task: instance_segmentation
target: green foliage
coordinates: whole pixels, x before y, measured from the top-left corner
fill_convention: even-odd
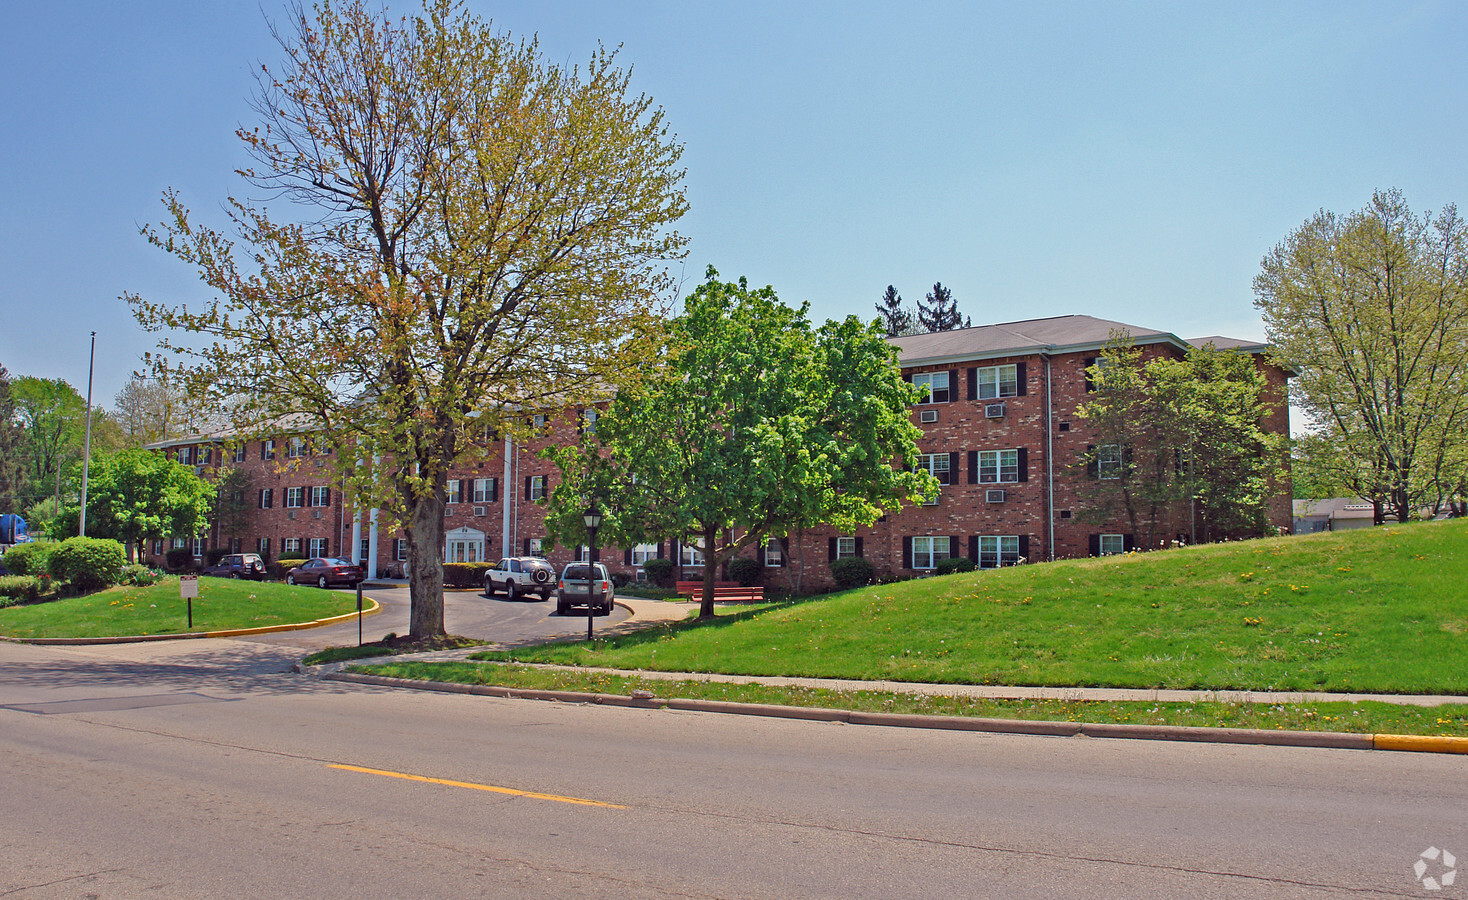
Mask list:
[[[26,467],[26,434],[18,419],[8,370],[0,365],[0,512],[14,512],[23,508],[27,484]]]
[[[444,563],[444,582],[446,586],[459,588],[476,587],[484,586],[485,572],[494,564],[489,562],[467,562],[463,563]]]
[[[939,282],[934,284],[932,289],[917,305],[917,331],[926,333],[952,330],[971,327],[971,320],[960,313],[951,291]]]
[[[155,584],[162,578],[161,574],[146,566],[138,564],[130,564],[124,567],[119,577],[118,584],[133,586],[147,586]]]
[[[84,438],[86,405],[82,397],[65,380],[21,377],[10,382],[10,393],[14,407],[14,420],[24,431],[23,450],[27,483],[18,505],[28,506],[53,493],[56,475],[67,463],[80,460]]]
[[[8,606],[23,602],[32,602],[38,598],[43,588],[43,580],[37,576],[12,574],[0,576],[0,606]]]
[[[888,285],[881,300],[875,306],[880,317],[879,322],[888,337],[892,337],[913,334],[919,331],[913,311],[903,305],[903,300],[894,285]]]
[[[674,563],[670,560],[665,558],[653,558],[645,561],[642,566],[649,582],[663,588],[673,588]]]
[[[52,576],[69,584],[73,590],[81,592],[95,591],[117,583],[126,564],[123,546],[115,540],[84,537],[71,537],[57,545],[50,557],[49,568]]]
[[[607,541],[625,546],[676,537],[700,548],[711,572],[743,550],[774,536],[825,523],[847,533],[938,490],[932,475],[893,465],[916,454],[917,429],[907,414],[917,390],[902,380],[893,349],[879,326],[851,317],[814,328],[802,308],[783,305],[772,288],[751,289],[745,280],[726,284],[709,268],[707,281],[687,299],[684,313],[668,326],[673,344],[666,370],[619,394],[598,421],[594,441],[549,452],[564,475],[548,503],[547,530],[558,543],[575,544],[585,540],[580,516],[589,495],[606,509],[602,529]],[[701,615],[712,615],[712,594],[703,597]]]
[[[837,588],[841,590],[846,590],[867,585],[872,582],[874,571],[874,565],[868,560],[861,557],[846,557],[830,562],[830,569]]]
[[[1386,502],[1404,522],[1415,507],[1468,499],[1468,299],[1468,226],[1451,204],[1438,213],[1413,214],[1398,190],[1377,191],[1366,208],[1343,215],[1321,210],[1267,254],[1254,284],[1255,300],[1280,358],[1300,368],[1291,392],[1312,423],[1335,443],[1337,455],[1350,460],[1349,479],[1368,482],[1350,493]]]
[[[952,557],[939,560],[936,565],[935,570],[936,575],[944,575],[974,571],[977,567],[973,561],[966,557]]]
[[[728,567],[729,577],[740,585],[748,587],[759,583],[764,573],[764,567],[759,560],[746,557],[738,557],[729,561]]]
[[[15,575],[40,575],[49,573],[49,558],[56,544],[47,542],[36,542],[25,544],[19,544],[12,547],[4,554],[3,560],[8,573]]]
[[[89,479],[87,509],[87,531],[89,536],[102,536],[139,546],[150,537],[191,536],[206,528],[217,490],[188,467],[159,453],[139,448],[132,448],[93,460]],[[68,504],[56,518],[57,534],[77,534],[80,509]]]
[[[302,558],[287,557],[279,559],[273,563],[267,564],[267,572],[272,579],[279,580],[283,580],[286,576],[290,569],[303,565],[306,560]]]
[[[165,567],[167,571],[176,573],[193,571],[195,567],[194,557],[190,548],[184,547],[168,549],[165,553]]]

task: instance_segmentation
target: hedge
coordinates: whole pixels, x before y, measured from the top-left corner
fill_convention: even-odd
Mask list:
[[[57,545],[53,543],[27,543],[14,546],[4,554],[3,561],[8,573],[12,575],[26,575],[37,576],[49,573],[49,558],[52,551]]]
[[[867,559],[860,557],[847,557],[831,561],[830,569],[837,588],[844,590],[864,586],[872,582],[874,570],[873,564]]]
[[[88,592],[102,589],[117,583],[126,564],[125,552],[122,544],[115,540],[81,537],[70,537],[55,547],[50,556],[49,568],[53,577],[67,582],[77,592]]]
[[[973,560],[966,557],[955,557],[938,560],[936,567],[936,574],[941,575],[974,571],[977,567]]]
[[[485,572],[495,564],[488,562],[469,562],[459,563],[444,563],[444,586],[449,587],[463,588],[472,587],[482,587],[484,583]]]
[[[755,586],[762,578],[764,567],[760,561],[747,557],[738,557],[729,561],[728,568],[729,577],[740,585],[746,587]]]
[[[42,580],[39,576],[23,575],[0,576],[0,608],[16,605],[23,602],[30,602],[38,599],[43,588]]]
[[[647,559],[642,565],[648,581],[660,587],[673,587],[673,577],[674,566],[671,560],[664,558]]]

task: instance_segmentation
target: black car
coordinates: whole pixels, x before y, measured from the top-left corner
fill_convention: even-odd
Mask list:
[[[340,584],[352,587],[366,579],[362,568],[345,560],[337,558],[313,558],[287,572],[286,581],[290,585],[315,583],[319,587],[324,589],[334,584]]]
[[[231,554],[223,557],[215,564],[202,570],[202,574],[209,576],[259,580],[264,578],[266,569],[263,559],[256,554]]]

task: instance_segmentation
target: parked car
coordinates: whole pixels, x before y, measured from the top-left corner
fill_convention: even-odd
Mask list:
[[[502,559],[485,572],[485,595],[492,598],[502,589],[510,600],[517,600],[522,593],[537,593],[541,600],[549,600],[556,588],[555,570],[547,560],[537,557],[515,557]]]
[[[565,567],[557,587],[557,614],[565,615],[576,607],[586,608],[591,607],[593,612],[600,615],[610,614],[614,603],[614,586],[605,565],[597,563],[593,566],[586,563],[572,563]],[[596,599],[593,606],[593,594]]]
[[[313,558],[289,570],[286,577],[287,583],[292,585],[314,583],[323,590],[333,584],[344,584],[352,588],[366,579],[362,568],[345,560],[337,558]]]
[[[209,576],[259,580],[264,578],[266,569],[263,559],[256,554],[230,554],[223,557],[214,565],[204,569],[201,574]]]

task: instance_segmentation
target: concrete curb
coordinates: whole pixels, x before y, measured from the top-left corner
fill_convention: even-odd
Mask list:
[[[470,685],[338,672],[321,675],[326,680],[447,693],[651,709],[667,709],[891,727],[922,728],[1008,734],[1242,744],[1319,748],[1468,754],[1468,738],[1375,734],[1066,722],[894,714],[673,698],[635,697],[590,693],[521,689],[487,685]]]
[[[359,616],[356,611],[344,614],[307,622],[243,629],[234,629],[204,632],[82,638],[17,638],[0,636],[0,640],[43,646],[78,646],[116,644],[188,639],[222,638],[301,630],[350,621]],[[372,605],[363,609],[362,616],[373,615],[381,611],[381,604],[369,597],[363,598]]]

